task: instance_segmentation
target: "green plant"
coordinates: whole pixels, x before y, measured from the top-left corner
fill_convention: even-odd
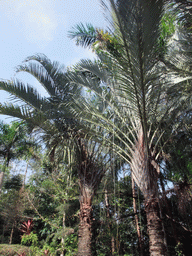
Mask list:
[[[40,248],[36,246],[30,246],[30,251],[31,249],[29,256],[42,256],[43,255]]]
[[[32,246],[36,246],[38,243],[38,239],[37,235],[32,232],[31,233],[27,235],[25,233],[22,237],[21,242],[22,245]]]
[[[77,233],[73,233],[75,234],[70,234],[65,240],[65,244],[66,256],[70,256],[74,255],[75,252],[77,252],[77,242],[78,238]]]
[[[44,244],[44,245],[41,251],[42,253],[42,255],[49,255],[53,256],[57,254],[56,253],[57,250],[53,247],[47,244]]]
[[[175,247],[176,255],[179,256],[183,256],[184,255],[182,251],[182,245],[183,247],[182,243],[178,242],[178,243]]]

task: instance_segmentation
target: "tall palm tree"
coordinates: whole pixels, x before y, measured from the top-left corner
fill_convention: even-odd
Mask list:
[[[90,122],[97,127],[99,125],[105,135],[103,139],[108,145],[112,145],[116,152],[129,163],[132,173],[134,179],[144,196],[151,255],[165,255],[166,251],[160,216],[158,188],[158,180],[160,172],[159,164],[159,158],[163,149],[163,145],[161,139],[166,130],[165,125],[172,126],[169,136],[174,133],[180,122],[181,115],[187,108],[187,99],[191,96],[181,93],[185,86],[184,81],[191,79],[191,74],[187,73],[188,77],[178,80],[175,79],[180,69],[177,67],[173,68],[173,63],[167,67],[167,61],[162,62],[159,55],[158,48],[158,40],[160,32],[159,26],[161,18],[164,12],[165,2],[161,0],[152,0],[148,1],[144,0],[108,0],[110,6],[103,2],[104,8],[112,13],[113,18],[111,22],[113,35],[118,43],[118,55],[105,49],[99,53],[99,61],[82,60],[80,64],[76,66],[76,72],[71,72],[70,78],[74,83],[91,89],[103,104],[103,109],[98,109],[92,108],[86,99],[82,100],[81,105],[77,102],[81,110],[80,112],[83,119]],[[81,74],[86,73],[93,74],[86,77]],[[184,58],[180,57],[177,61],[182,62]],[[118,139],[110,139],[114,137]]]
[[[12,81],[0,81],[0,89],[9,92],[18,102],[18,98],[23,105],[7,104],[0,104],[0,113],[4,114],[24,120],[33,128],[39,128],[42,134],[42,137],[47,144],[50,151],[50,159],[53,171],[55,170],[54,163],[58,146],[68,146],[75,156],[78,171],[80,194],[80,218],[79,233],[78,256],[88,256],[92,255],[92,224],[93,220],[92,215],[92,201],[98,186],[105,172],[107,167],[104,168],[104,162],[107,163],[107,153],[102,152],[102,148],[98,141],[89,140],[87,136],[91,129],[85,122],[81,122],[76,118],[74,109],[72,112],[73,101],[79,99],[80,93],[80,89],[75,85],[71,86],[66,74],[56,61],[52,63],[45,55],[37,55],[27,58],[25,64],[18,67],[18,72],[24,71],[29,73],[35,77],[46,90],[49,96],[47,97],[41,97],[38,93],[32,86],[24,84],[18,80]]]

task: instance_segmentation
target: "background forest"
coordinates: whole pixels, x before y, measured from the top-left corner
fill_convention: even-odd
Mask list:
[[[191,255],[192,246],[191,223],[192,199],[191,195],[192,165],[191,142],[192,138],[191,123],[191,63],[192,1],[180,1],[110,0],[102,2],[109,28],[99,29],[90,24],[78,24],[70,30],[69,36],[79,46],[92,49],[96,56],[95,60],[84,59],[75,65],[65,68],[42,54],[31,55],[17,68],[17,72],[25,72],[31,74],[45,89],[48,96],[43,96],[31,85],[17,79],[0,81],[0,88],[11,95],[10,103],[0,104],[0,113],[14,117],[18,120],[9,124],[0,123],[0,255],[73,255],[84,256],[133,255],[137,256],[150,255]]]

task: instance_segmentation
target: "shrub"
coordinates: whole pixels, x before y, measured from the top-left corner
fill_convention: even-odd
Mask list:
[[[27,235],[25,233],[22,237],[21,242],[22,245],[33,246],[37,246],[38,242],[38,238],[37,235],[32,232],[31,233]]]

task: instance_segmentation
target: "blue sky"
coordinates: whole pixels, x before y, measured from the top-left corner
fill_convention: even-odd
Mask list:
[[[100,0],[0,0],[0,20],[1,24],[0,29],[1,36],[0,43],[0,79],[9,79],[15,76],[15,67],[23,62],[26,57],[39,53],[43,53],[52,61],[58,61],[66,66],[71,65],[83,58],[93,58],[93,53],[89,50],[78,47],[75,44],[72,40],[68,38],[68,32],[72,27],[81,22],[84,24],[91,23],[96,27],[105,28],[106,24]],[[16,76],[24,81],[36,86],[40,86],[29,75],[17,74]],[[11,100],[5,92],[0,91],[0,103]],[[2,116],[0,116],[0,120],[4,120],[7,124],[11,119],[6,119]],[[38,90],[43,93],[43,89],[39,87]]]

